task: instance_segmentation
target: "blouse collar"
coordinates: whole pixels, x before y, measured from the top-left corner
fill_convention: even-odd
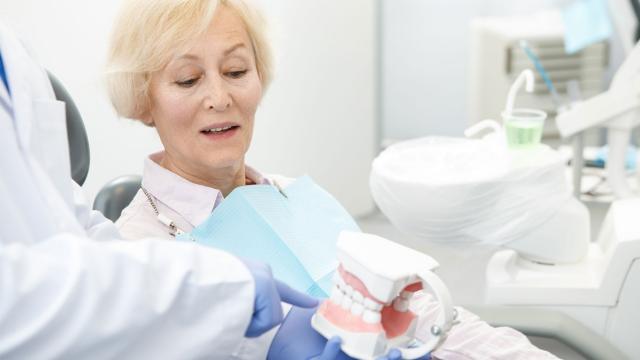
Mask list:
[[[180,215],[194,227],[204,222],[214,209],[221,203],[224,198],[222,194],[218,189],[193,183],[159,165],[159,163],[164,155],[164,151],[152,154],[145,159],[142,185],[151,195]],[[272,184],[269,180],[253,168],[245,165],[245,175],[248,180],[256,184]]]

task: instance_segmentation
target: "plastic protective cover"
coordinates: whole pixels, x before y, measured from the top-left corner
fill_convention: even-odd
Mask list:
[[[544,223],[554,215],[559,206],[571,196],[565,177],[565,161],[559,153],[543,145],[521,150],[510,150],[494,139],[473,139],[438,137],[426,137],[395,144],[384,151],[374,160],[370,180],[371,191],[374,199],[381,210],[400,230],[429,241],[440,242],[472,242],[501,245],[517,239]]]

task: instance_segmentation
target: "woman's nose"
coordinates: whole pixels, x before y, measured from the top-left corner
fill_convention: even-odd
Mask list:
[[[219,78],[211,79],[209,85],[206,90],[207,92],[205,99],[204,104],[207,110],[213,110],[219,112],[224,111],[230,107],[232,103],[232,99],[228,90],[224,83],[223,79]]]

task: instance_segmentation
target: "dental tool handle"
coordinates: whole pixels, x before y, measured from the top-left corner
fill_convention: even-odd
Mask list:
[[[447,288],[438,276],[427,269],[416,274],[420,277],[424,291],[431,292],[434,296],[436,301],[440,304],[440,313],[435,321],[430,328],[430,336],[428,340],[419,346],[410,348],[398,348],[404,359],[416,359],[425,355],[437,348],[444,339],[447,333],[452,326],[455,317],[455,313],[451,297]]]
[[[584,150],[584,132],[579,132],[572,138],[573,152],[572,168],[573,172],[573,190],[574,196],[579,200],[581,195],[582,181],[582,172],[584,164],[583,150]]]
[[[619,129],[610,127],[608,130],[608,140],[609,150],[605,166],[606,168],[607,179],[615,196],[620,199],[631,197],[634,195],[627,181],[625,166],[626,164],[626,155],[630,140],[631,133],[631,129]]]

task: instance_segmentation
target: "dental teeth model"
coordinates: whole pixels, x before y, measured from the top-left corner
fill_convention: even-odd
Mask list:
[[[322,303],[312,319],[312,326],[327,339],[337,335],[342,338],[342,350],[350,356],[361,359],[373,359],[385,354],[392,348],[400,349],[404,359],[414,359],[425,355],[435,349],[443,340],[453,323],[455,314],[448,291],[439,278],[430,271],[438,266],[437,262],[427,255],[374,235],[354,232],[342,232],[337,242],[337,257],[340,264],[336,273],[330,298]],[[407,347],[416,344],[415,334],[418,317],[408,309],[413,293],[422,289],[433,294],[436,301],[440,302],[440,313],[435,321],[430,327],[430,333],[424,341],[417,346]]]

